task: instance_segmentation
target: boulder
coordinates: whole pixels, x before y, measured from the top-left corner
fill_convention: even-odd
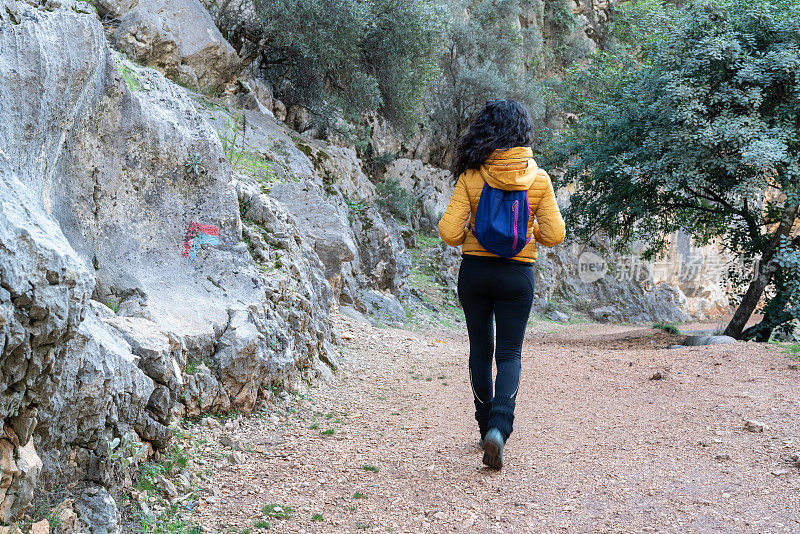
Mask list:
[[[611,306],[603,306],[590,310],[589,314],[591,318],[597,321],[602,322],[609,322],[618,321],[622,319],[620,312],[615,307]]]
[[[405,310],[401,302],[395,296],[390,293],[373,290],[367,290],[362,292],[362,297],[367,309],[368,313],[380,321],[392,324],[398,324],[404,322],[406,318]]]
[[[208,12],[198,0],[149,0],[127,1],[99,0],[99,13],[120,19],[120,23],[114,34],[114,43],[117,48],[133,59],[161,70],[170,77],[177,78],[183,82],[202,87],[215,88],[228,81],[239,64],[239,58],[232,46],[222,36]]]
[[[700,346],[707,345],[726,344],[737,343],[736,339],[729,336],[713,335],[698,335],[694,336],[690,336],[685,339],[683,343],[686,346]]]
[[[174,34],[166,27],[163,19],[156,13],[143,9],[137,9],[124,16],[120,24],[114,33],[114,46],[125,55],[130,58],[158,69],[171,77],[176,77],[180,73],[181,57],[178,43]]]
[[[88,534],[118,534],[120,530],[119,515],[115,501],[102,486],[88,486],[75,501],[74,506],[79,524]]]
[[[570,317],[566,313],[560,312],[562,311],[552,309],[545,313],[545,317],[550,320],[558,322],[565,323],[569,322]]]

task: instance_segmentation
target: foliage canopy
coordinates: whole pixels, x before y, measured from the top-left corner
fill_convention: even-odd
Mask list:
[[[452,0],[450,4],[452,18],[446,47],[441,60],[442,79],[434,89],[433,110],[431,118],[437,131],[452,144],[474,116],[487,101],[498,98],[513,98],[525,104],[534,119],[543,119],[546,109],[544,85],[527,63],[528,59],[525,48],[530,40],[526,30],[520,27],[521,5],[520,0]]]
[[[407,0],[255,0],[260,23],[259,62],[263,72],[281,98],[289,104],[300,104],[310,110],[319,124],[329,124],[332,117],[350,117],[363,112],[379,110],[397,126],[407,131],[413,128],[421,115],[426,91],[436,77],[446,18],[446,13],[439,3]]]
[[[587,68],[574,72],[569,105],[581,118],[553,147],[554,160],[567,168],[565,179],[578,185],[566,214],[578,236],[588,238],[601,229],[623,247],[638,239],[650,244],[646,252],[654,256],[664,250],[667,235],[677,230],[685,230],[702,244],[718,237],[727,249],[754,265],[753,279],[727,332],[737,337],[767,287],[770,298],[766,311],[777,308],[767,315],[759,331],[752,330],[744,336],[768,337],[774,327],[797,314],[789,304],[798,300],[797,285],[786,281],[788,266],[796,263],[800,246],[796,223],[800,193],[800,3],[789,1],[744,0],[694,0],[679,8],[653,0],[623,6],[616,31],[621,43],[615,52],[598,54]]]

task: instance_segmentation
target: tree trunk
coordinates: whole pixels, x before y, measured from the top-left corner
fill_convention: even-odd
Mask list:
[[[740,339],[748,321],[758,305],[763,294],[778,266],[773,260],[777,248],[782,238],[789,235],[798,215],[798,205],[786,207],[778,229],[763,251],[761,261],[756,264],[755,275],[731,321],[730,321],[723,334]]]
[[[264,37],[255,47],[250,53],[245,56],[240,58],[238,65],[231,71],[229,78],[231,81],[238,77],[251,63],[262,55],[271,41],[268,37]]]
[[[770,276],[767,271],[771,264],[765,265],[759,261],[756,266],[756,271],[755,276],[749,287],[733,317],[722,334],[739,339],[749,319],[756,308],[769,282]]]

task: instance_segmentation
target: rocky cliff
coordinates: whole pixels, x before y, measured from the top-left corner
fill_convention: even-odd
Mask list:
[[[144,69],[113,52],[96,12],[84,1],[40,6],[5,1],[0,11],[0,186],[2,202],[0,244],[0,328],[3,368],[3,489],[0,520],[11,521],[24,511],[43,463],[43,482],[82,479],[106,485],[117,483],[107,445],[116,437],[126,437],[163,449],[172,434],[168,426],[173,415],[208,410],[251,409],[267,395],[269,385],[292,387],[330,377],[335,355],[328,313],[333,294],[319,258],[304,242],[292,217],[258,192],[249,196],[253,220],[288,252],[280,270],[261,272],[242,238],[239,197],[248,195],[243,185],[238,186],[217,134],[185,91],[154,70]]]
[[[166,448],[172,435],[171,421],[211,411],[252,410],[268,403],[275,388],[296,389],[332,378],[338,360],[329,311],[337,303],[356,317],[388,323],[404,321],[411,259],[405,244],[413,242],[413,231],[432,231],[450,196],[449,176],[419,160],[400,159],[391,164],[381,179],[395,181],[415,202],[407,224],[400,224],[380,206],[381,195],[354,150],[302,136],[277,119],[290,121],[259,80],[234,77],[238,58],[198,0],[111,2],[0,0],[0,372],[0,523],[15,521],[29,506],[35,486],[79,481],[90,486],[79,499],[88,531],[110,499],[104,489],[126,484],[129,475],[120,464],[114,442],[143,444],[147,453]],[[673,258],[659,269],[647,265],[634,276],[619,276],[620,260],[607,261],[593,250],[564,247],[543,253],[538,273],[538,309],[545,310],[556,302],[583,309],[603,320],[677,320],[714,311],[721,301],[712,289],[713,269],[703,271],[704,281],[681,286],[679,259],[695,253],[678,237]],[[459,251],[440,247],[434,256],[441,279],[453,289]]]

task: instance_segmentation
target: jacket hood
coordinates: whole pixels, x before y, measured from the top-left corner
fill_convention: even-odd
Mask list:
[[[495,150],[480,167],[479,171],[484,180],[493,188],[509,191],[517,191],[528,190],[536,179],[538,167],[532,156],[532,151],[530,147],[517,147],[505,150]]]

